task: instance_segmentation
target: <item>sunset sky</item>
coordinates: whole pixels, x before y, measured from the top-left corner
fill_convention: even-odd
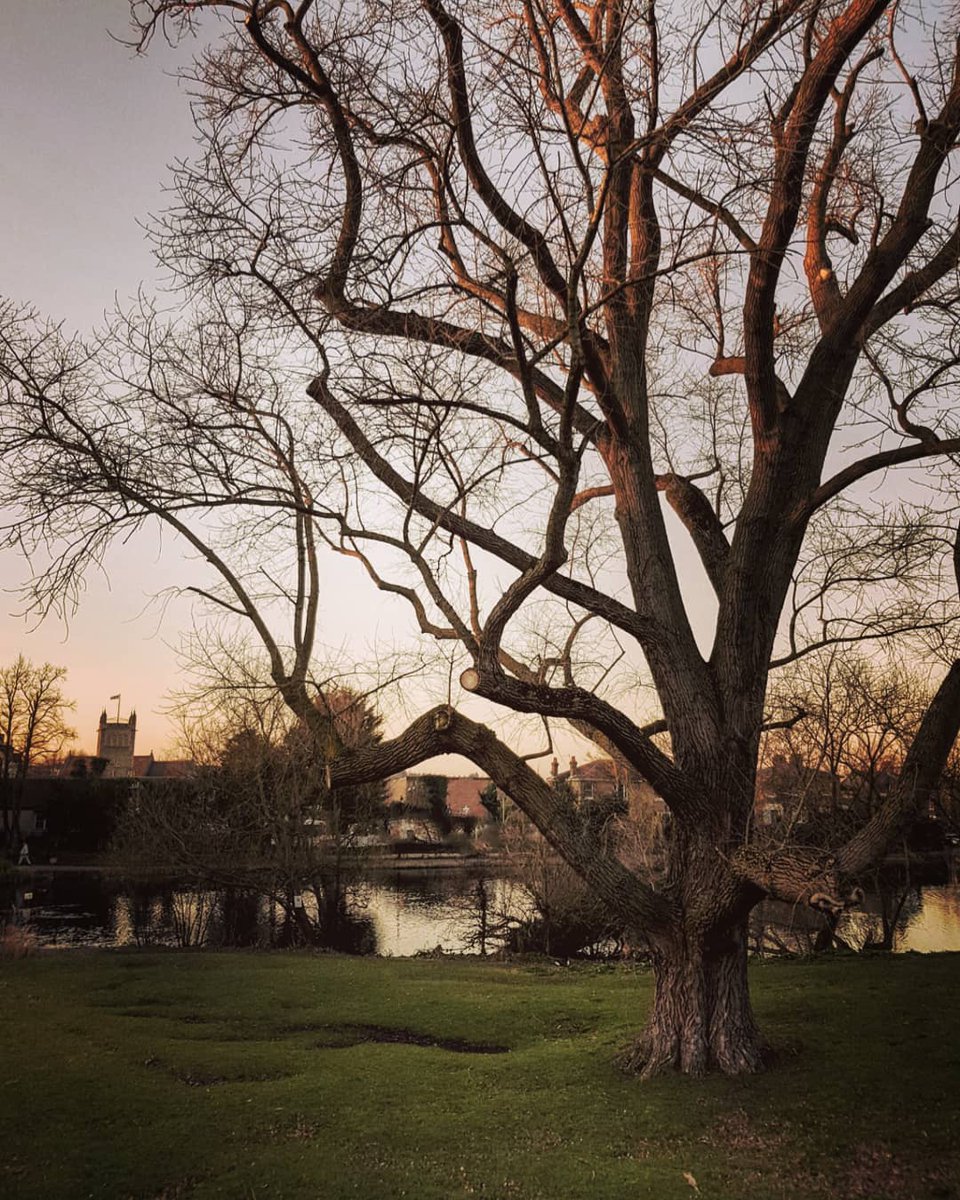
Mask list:
[[[5,85],[0,100],[0,159],[5,167],[5,185],[0,191],[3,249],[0,259],[0,292],[84,332],[97,325],[106,309],[160,282],[139,223],[163,208],[167,163],[191,153],[193,132],[187,94],[173,73],[190,60],[189,46],[172,49],[158,37],[144,58],[110,37],[128,37],[126,0],[35,0],[5,8],[0,60]],[[169,693],[183,682],[175,649],[191,625],[192,604],[184,597],[156,596],[185,578],[181,550],[167,538],[162,547],[156,536],[141,536],[112,550],[103,572],[91,572],[80,607],[67,624],[52,614],[40,624],[19,617],[16,588],[28,578],[29,567],[19,555],[0,554],[3,601],[0,610],[0,663],[22,652],[35,661],[51,661],[68,668],[67,692],[78,701],[73,719],[82,748],[93,751],[97,719],[109,696],[120,691],[123,715],[135,707],[138,714],[137,752],[163,754],[175,732],[162,711]],[[369,656],[378,637],[395,642],[410,625],[409,614],[398,601],[392,605],[367,585],[357,566],[336,560],[326,562],[326,595],[322,639],[334,657]],[[695,618],[704,632],[709,625],[709,605],[693,586]],[[680,555],[690,563],[690,549],[684,544]],[[446,697],[424,694],[431,704]],[[562,756],[577,744],[559,746]]]
[[[34,0],[29,4],[5,6],[0,58],[4,86],[0,102],[0,156],[5,178],[0,194],[3,251],[0,255],[0,292],[82,331],[93,327],[118,296],[122,300],[153,279],[153,262],[137,222],[162,206],[166,163],[189,151],[192,129],[188,105],[171,73],[175,55],[160,42],[148,58],[139,58],[108,35],[127,36],[126,0]],[[28,565],[10,553],[0,554],[0,576],[4,590],[0,620],[0,661],[8,661],[20,651],[36,661],[49,660],[68,668],[67,691],[78,703],[73,719],[82,747],[93,751],[98,714],[110,695],[120,691],[124,710],[136,706],[139,722],[138,751],[160,753],[171,737],[167,722],[156,711],[176,677],[176,660],[170,648],[189,612],[181,601],[162,614],[149,600],[173,564],[143,540],[114,553],[103,576],[92,575],[81,607],[68,626],[52,616],[40,625],[17,618],[18,600],[12,591],[28,577]]]

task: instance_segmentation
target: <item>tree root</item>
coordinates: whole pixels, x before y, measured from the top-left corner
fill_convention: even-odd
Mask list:
[[[644,1032],[618,1049],[613,1058],[614,1066],[623,1073],[644,1080],[665,1074],[680,1073],[694,1077],[701,1077],[713,1071],[730,1076],[761,1073],[774,1058],[771,1048],[762,1042],[752,1045],[722,1048],[718,1054],[714,1048],[682,1056],[678,1038],[669,1039],[658,1046],[649,1032]]]

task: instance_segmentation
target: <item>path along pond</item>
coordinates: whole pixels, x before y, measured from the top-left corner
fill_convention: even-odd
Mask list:
[[[296,909],[301,907],[318,945],[354,953],[406,956],[441,951],[448,953],[493,953],[505,945],[518,946],[518,931],[538,919],[535,904],[523,886],[499,869],[447,867],[383,870],[348,888],[333,920],[319,921],[316,894],[307,890],[285,904],[240,888],[196,888],[170,881],[131,880],[111,873],[61,870],[14,874],[0,881],[0,927],[15,925],[42,948],[166,946],[278,947],[302,943]],[[868,895],[861,910],[846,913],[837,932],[852,949],[884,944],[896,952],[960,951],[960,885],[953,883],[891,888],[883,894]],[[811,951],[822,921],[816,914],[768,902],[754,911],[751,940],[753,951],[769,954]],[[562,929],[547,930],[544,945],[541,917],[540,942],[527,947],[565,956]],[[599,937],[587,951],[599,954],[618,950],[614,940]]]

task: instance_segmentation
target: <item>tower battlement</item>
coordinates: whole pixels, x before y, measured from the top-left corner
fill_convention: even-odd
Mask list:
[[[134,750],[136,731],[136,713],[132,710],[127,721],[110,721],[105,708],[101,714],[98,727],[96,756],[108,760],[103,776],[113,778],[123,778],[132,777],[134,772]]]

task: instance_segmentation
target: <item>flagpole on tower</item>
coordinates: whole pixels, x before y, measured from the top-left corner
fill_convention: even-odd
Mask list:
[[[110,697],[110,700],[117,700],[117,724],[121,723],[120,722],[120,702],[121,696],[119,693]]]

